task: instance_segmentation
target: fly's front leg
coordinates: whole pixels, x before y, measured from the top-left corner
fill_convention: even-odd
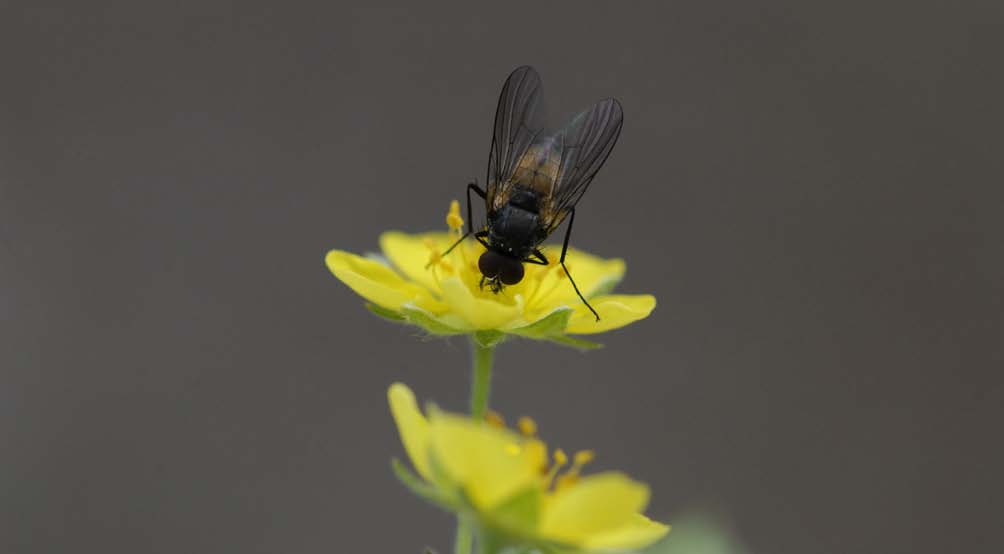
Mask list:
[[[531,263],[539,265],[549,265],[549,262],[545,255],[538,249],[535,248],[532,252],[532,254],[536,259],[528,257],[522,260],[523,262],[527,263]]]
[[[467,205],[467,232],[455,242],[444,252],[439,257],[444,257],[447,255],[469,236],[474,233],[473,228],[472,207],[470,194],[472,190],[483,199],[486,199],[486,193],[474,182],[467,185],[466,193]],[[432,265],[433,261],[430,261],[426,266],[426,270]],[[483,239],[479,238],[479,242],[485,243]]]
[[[569,221],[563,243],[562,250],[559,262],[578,296],[595,317],[597,322],[601,319],[598,314],[584,297],[578,288],[574,280],[565,265],[565,258],[575,214],[574,207],[570,208]]]
[[[468,184],[466,193],[467,197],[467,214],[468,218],[467,223],[468,230],[467,233],[468,235],[473,233],[473,224],[471,200],[470,194],[472,190],[482,198],[482,199],[487,200],[486,193],[475,182]]]
[[[488,250],[488,241],[487,243],[488,231],[484,230],[478,232],[474,234],[475,239],[480,243]]]

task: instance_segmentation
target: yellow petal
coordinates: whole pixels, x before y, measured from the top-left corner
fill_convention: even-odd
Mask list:
[[[427,480],[431,480],[428,462],[428,456],[430,440],[429,435],[429,423],[419,409],[413,392],[405,385],[401,383],[393,383],[388,390],[388,398],[392,414],[398,429],[403,444],[413,466],[420,475]]]
[[[433,453],[450,479],[462,485],[466,493],[476,507],[483,510],[489,510],[518,491],[540,479],[541,468],[546,464],[546,447],[538,440],[527,440],[508,430],[497,428],[459,416],[434,411],[430,416]]]
[[[379,240],[381,249],[394,266],[409,279],[433,291],[439,290],[432,268],[426,267],[433,252],[429,247],[430,243],[439,254],[449,247],[448,240],[449,236],[445,233],[429,233],[413,235],[394,231],[382,233]]]
[[[589,298],[601,291],[608,290],[623,278],[625,271],[625,262],[619,259],[604,259],[570,247],[566,255],[566,264],[572,277],[585,297]],[[547,268],[527,265],[528,271],[541,272],[542,278],[538,290],[544,294],[535,295],[533,306],[543,309],[561,304],[572,306],[572,300],[580,301],[571,284],[563,274],[560,266]],[[560,258],[560,247],[549,247],[545,253],[554,265]]]
[[[544,537],[576,544],[581,544],[598,534],[618,529],[630,523],[647,506],[649,491],[646,485],[632,480],[625,475],[617,472],[606,472],[582,478],[578,483],[558,491],[549,500],[541,520],[540,531]]]
[[[525,325],[521,317],[521,307],[516,304],[506,304],[494,298],[486,298],[476,297],[461,279],[457,277],[450,277],[441,280],[442,299],[448,304],[452,312],[459,316],[468,323],[471,328],[479,330],[507,328]]]
[[[583,545],[587,550],[598,551],[630,551],[639,550],[648,546],[665,536],[670,531],[670,526],[654,521],[640,514],[636,514],[630,522],[615,529],[595,535],[586,540]]]
[[[390,268],[382,263],[339,250],[331,250],[326,257],[326,263],[330,271],[340,280],[365,299],[384,308],[395,310],[412,301],[425,309],[439,311],[441,308],[428,291],[417,285],[406,281]]]
[[[587,334],[598,333],[622,327],[648,316],[656,305],[655,297],[650,295],[607,295],[591,299],[590,303],[598,313],[601,319],[597,322],[592,314],[585,305],[579,302],[566,328],[566,333],[573,334]]]

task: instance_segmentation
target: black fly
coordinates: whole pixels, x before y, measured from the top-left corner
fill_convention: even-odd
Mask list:
[[[478,264],[483,276],[481,283],[497,293],[505,286],[519,283],[524,275],[523,263],[547,265],[548,260],[538,247],[567,217],[568,221],[559,262],[576,292],[598,321],[599,315],[582,295],[564,264],[577,203],[613,149],[623,124],[623,113],[619,102],[611,97],[576,115],[561,131],[545,134],[540,110],[541,78],[532,67],[522,66],[512,72],[503,86],[496,113],[487,174],[487,190],[482,190],[475,182],[467,186],[467,232],[446,253],[471,234],[487,249],[480,257]],[[487,226],[475,233],[472,223],[471,190],[486,201]]]

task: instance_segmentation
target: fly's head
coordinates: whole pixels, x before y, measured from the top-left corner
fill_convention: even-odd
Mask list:
[[[524,270],[522,262],[517,258],[489,249],[480,256],[478,263],[479,269],[483,275],[482,286],[487,283],[492,292],[499,293],[505,285],[514,285],[520,282],[524,276]]]

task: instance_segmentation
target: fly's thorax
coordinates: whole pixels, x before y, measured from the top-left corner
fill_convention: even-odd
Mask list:
[[[489,230],[488,242],[493,250],[511,257],[522,260],[531,254],[533,250],[542,240],[542,225],[538,214],[513,205],[507,204],[494,212],[489,220]]]

